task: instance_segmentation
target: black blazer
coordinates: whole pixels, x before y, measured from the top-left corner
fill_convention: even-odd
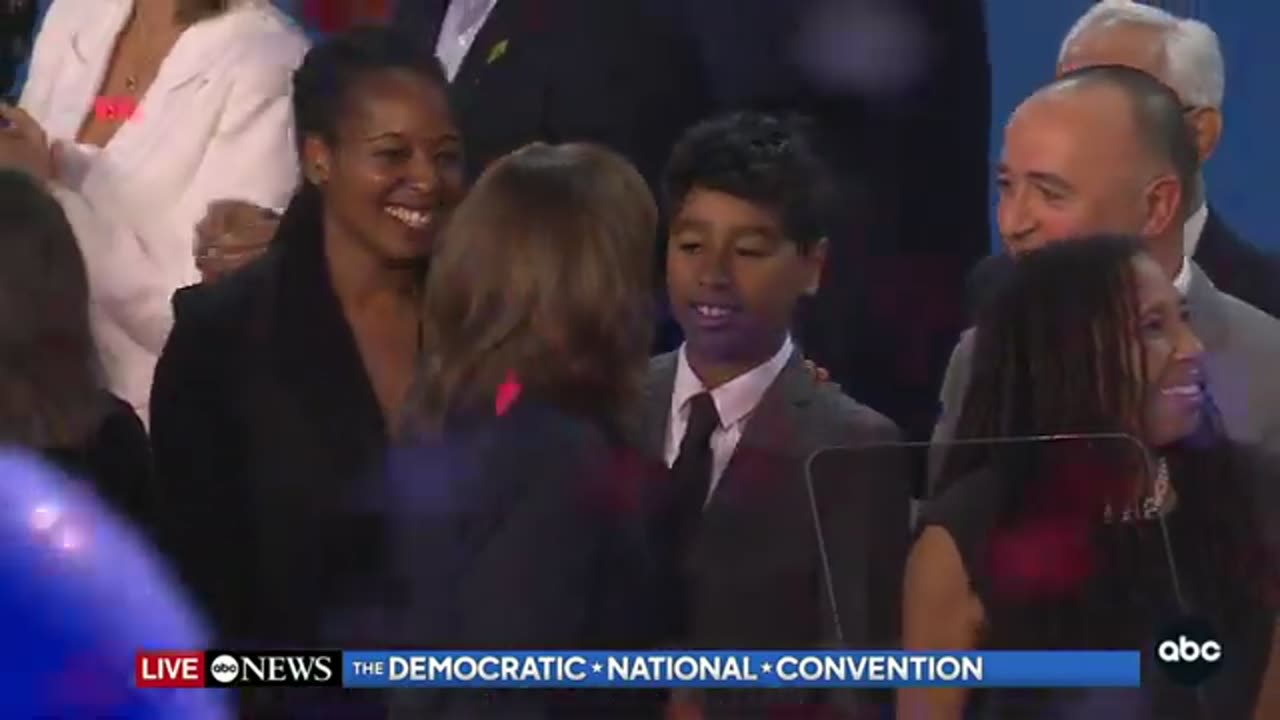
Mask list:
[[[1243,301],[1274,317],[1280,318],[1280,258],[1239,237],[1211,206],[1194,258],[1218,289]]]
[[[682,129],[707,113],[710,103],[695,49],[678,23],[649,0],[499,0],[475,39],[453,83],[452,93],[473,175],[499,157],[532,141],[561,142],[584,140],[605,144],[632,160],[654,187],[671,146]],[[427,42],[433,54],[449,0],[399,0],[394,17],[395,26]]]
[[[182,289],[174,296],[175,325],[156,369],[151,405],[154,460],[167,488],[161,540],[196,599],[211,615],[221,641],[231,646],[322,647],[374,647],[382,645],[385,611],[398,595],[384,584],[387,553],[380,482],[389,436],[353,337],[330,284],[319,235],[293,235],[284,227],[266,256],[221,282]],[[295,708],[292,716],[312,716]]]
[[[649,519],[665,479],[665,468],[642,461],[639,455],[615,444],[591,422],[522,400],[500,418],[489,412],[449,426],[447,433],[394,453],[390,471],[396,509],[396,554],[414,602],[396,641],[416,647],[467,649],[643,649],[658,644],[666,624],[658,602],[662,568],[650,534]],[[414,691],[398,693],[393,717],[418,719],[495,717],[550,720],[565,717],[654,718],[661,695],[654,693],[560,693],[544,691]]]
[[[65,472],[91,486],[100,498],[141,530],[150,531],[157,511],[150,445],[145,427],[131,406],[113,395],[104,392],[105,411],[97,430],[79,446],[41,449],[42,456]]]

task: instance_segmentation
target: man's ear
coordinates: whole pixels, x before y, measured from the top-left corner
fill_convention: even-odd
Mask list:
[[[1201,166],[1212,157],[1220,141],[1223,130],[1223,116],[1220,110],[1216,108],[1195,108],[1189,112],[1187,122],[1194,135]]]
[[[807,277],[806,281],[805,294],[811,296],[816,295],[820,287],[829,247],[829,240],[824,237],[817,240],[808,250],[805,255]]]
[[[1142,231],[1143,235],[1149,237],[1161,236],[1183,220],[1182,206],[1187,192],[1176,177],[1170,174],[1165,174],[1154,179],[1147,185],[1144,198],[1146,215]]]

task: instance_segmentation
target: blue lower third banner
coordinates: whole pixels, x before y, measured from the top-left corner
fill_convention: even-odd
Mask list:
[[[821,688],[854,687],[881,688],[922,686],[1063,688],[1068,687],[1139,687],[1141,654],[1137,651],[1012,651],[949,653],[850,651],[702,651],[616,652],[531,651],[513,652],[471,651],[343,651],[343,685],[354,688],[421,687],[458,688]]]

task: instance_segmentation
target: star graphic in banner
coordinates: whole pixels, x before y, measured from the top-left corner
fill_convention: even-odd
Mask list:
[[[764,662],[761,666],[761,672],[765,674],[771,674],[773,666],[771,662]]]
[[[593,672],[598,673],[602,672],[603,668],[603,664],[597,662],[592,665]]]

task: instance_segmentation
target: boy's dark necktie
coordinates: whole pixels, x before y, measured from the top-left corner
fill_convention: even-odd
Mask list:
[[[682,538],[687,541],[701,514],[710,490],[713,467],[713,454],[710,442],[713,433],[720,426],[720,419],[712,397],[708,392],[702,392],[692,397],[689,402],[689,414],[685,433],[680,445],[679,453],[671,468],[676,491]]]
[[[668,530],[672,549],[678,558],[687,556],[709,494],[714,458],[709,439],[721,422],[713,400],[708,392],[701,392],[690,399],[688,419],[677,457],[670,470],[673,490]],[[688,575],[683,569],[674,575],[672,591],[668,597],[672,600],[670,630],[674,646],[681,647],[688,640],[692,617],[690,613]],[[676,567],[683,567],[684,561],[676,559]]]

